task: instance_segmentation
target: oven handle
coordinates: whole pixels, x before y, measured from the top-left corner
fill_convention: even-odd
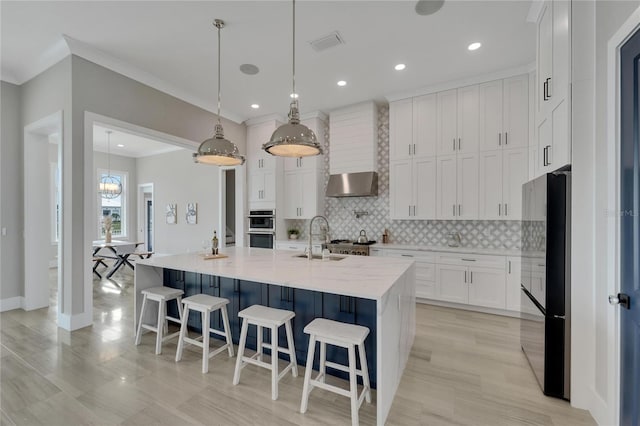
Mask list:
[[[275,231],[254,230],[253,230],[249,230],[248,232],[247,230],[247,234],[252,234],[269,235],[275,235]]]
[[[251,218],[275,218],[275,215],[249,215],[246,217]]]

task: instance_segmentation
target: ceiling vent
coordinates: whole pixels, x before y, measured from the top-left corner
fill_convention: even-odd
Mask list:
[[[316,52],[320,52],[339,45],[345,43],[344,40],[338,32],[335,31],[330,34],[319,38],[310,42],[309,42],[311,46]]]

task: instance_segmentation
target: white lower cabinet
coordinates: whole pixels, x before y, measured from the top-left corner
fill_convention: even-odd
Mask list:
[[[414,260],[416,265],[416,297],[421,298],[426,298],[431,299],[435,297],[435,255],[431,252],[427,252],[416,250],[385,250],[384,255],[388,257],[395,257],[410,258]]]
[[[469,288],[469,304],[479,306],[501,309],[505,309],[506,305],[505,274],[504,269],[499,269],[470,267],[468,280]]]
[[[467,280],[468,267],[464,266],[446,265],[437,264],[436,269],[436,299],[439,300],[465,304],[469,303],[469,296]]]

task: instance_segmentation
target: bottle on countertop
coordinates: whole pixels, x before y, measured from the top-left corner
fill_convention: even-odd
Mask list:
[[[216,230],[214,230],[214,234],[212,240],[212,253],[213,255],[217,255],[218,253],[218,243],[219,243]]]
[[[389,242],[389,233],[388,229],[385,228],[384,232],[382,236],[382,242],[385,244]]]

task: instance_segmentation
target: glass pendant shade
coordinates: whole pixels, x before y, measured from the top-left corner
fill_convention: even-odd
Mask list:
[[[108,130],[106,131],[107,137],[107,145],[108,163],[108,170],[107,174],[102,176],[99,183],[98,187],[98,191],[103,199],[112,199],[118,197],[122,192],[122,185],[120,179],[110,174],[110,135],[113,131]]]
[[[274,131],[269,141],[263,145],[263,150],[274,156],[291,157],[304,157],[322,154],[322,149],[317,140],[315,133],[306,126],[300,123],[298,105],[298,96],[295,85],[295,0],[293,0],[293,33],[292,42],[293,46],[292,77],[292,92],[291,96],[293,100],[290,105],[289,119],[288,123],[280,126]]]
[[[214,25],[218,31],[218,112],[217,116],[218,120],[215,126],[215,133],[213,137],[206,140],[201,143],[196,153],[193,154],[194,161],[198,163],[221,166],[234,166],[244,164],[245,160],[244,156],[240,155],[236,145],[224,137],[224,132],[220,120],[220,116],[221,94],[220,89],[221,74],[220,59],[221,53],[220,31],[224,26],[224,22],[219,19],[214,19]]]

